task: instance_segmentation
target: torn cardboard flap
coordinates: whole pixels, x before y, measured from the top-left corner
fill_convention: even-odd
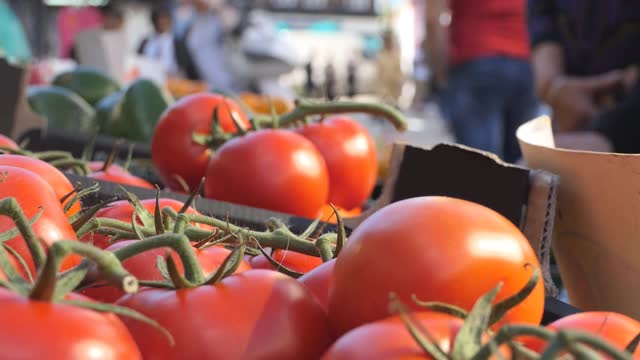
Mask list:
[[[503,215],[522,231],[538,254],[542,268],[547,294],[553,296],[558,292],[551,279],[549,268],[549,249],[555,213],[556,189],[558,177],[546,171],[535,171],[503,162],[493,154],[460,145],[443,143],[429,149],[402,143],[394,143],[388,173],[380,196],[371,207],[358,217],[345,219],[345,224],[352,230],[377,210],[391,203],[405,199],[422,196],[449,196],[474,202],[485,206]]]
[[[543,116],[523,125],[518,129],[517,134],[525,160],[530,167],[543,169],[559,175],[558,204],[552,246],[566,290],[573,305],[585,310],[606,310],[620,312],[640,320],[640,260],[640,155],[605,153],[561,149],[555,148],[550,117]]]

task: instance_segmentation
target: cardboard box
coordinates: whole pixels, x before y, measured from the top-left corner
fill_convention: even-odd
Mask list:
[[[554,254],[571,303],[584,310],[604,310],[620,312],[640,320],[640,261],[640,155],[590,152],[555,148],[551,119],[545,116],[535,119],[519,128],[517,134],[526,161],[530,167],[548,170],[561,176],[558,191],[558,208],[552,244]]]

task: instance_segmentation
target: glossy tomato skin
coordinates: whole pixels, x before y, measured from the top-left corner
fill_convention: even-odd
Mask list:
[[[131,223],[133,214],[133,206],[126,200],[121,200],[110,204],[106,207],[98,211],[95,216],[97,218],[108,218]],[[82,239],[83,242],[90,242],[95,246],[104,249],[110,245],[108,236],[94,233],[85,235]],[[181,202],[173,199],[165,198],[160,198],[159,201],[160,209],[166,207],[170,207],[176,211],[178,211],[185,205]],[[143,207],[152,214],[155,214],[155,199],[139,200]],[[212,230],[213,228],[209,226],[200,224],[194,224],[202,229],[208,230]],[[186,212],[188,214],[201,214],[190,207]]]
[[[157,249],[149,250],[123,261],[122,264],[125,269],[139,280],[146,280],[161,281],[165,280],[161,273],[157,268],[157,258],[166,256],[167,250],[171,253],[180,272],[184,274],[184,269],[179,257],[174,251],[167,248],[159,248]],[[205,275],[209,275],[216,271],[230,253],[230,251],[222,247],[213,246],[202,250],[193,248],[194,252]],[[104,286],[82,289],[79,293],[100,302],[113,303],[125,294],[122,291],[112,286]],[[126,240],[111,245],[105,250],[114,251],[129,245],[139,240]],[[242,261],[235,273],[239,273],[251,269],[245,261]]]
[[[282,249],[276,249],[271,256],[276,262],[289,269],[301,273],[306,273],[314,269],[322,264],[322,259],[318,257],[308,255]],[[274,269],[264,255],[260,255],[252,258],[250,262],[251,267],[255,269]]]
[[[196,189],[204,175],[211,153],[210,149],[192,141],[192,134],[197,133],[206,135],[210,133],[214,110],[217,109],[220,126],[224,132],[235,133],[237,129],[230,114],[235,113],[238,120],[249,130],[250,122],[239,106],[232,100],[216,94],[206,93],[199,93],[182,98],[165,111],[157,125],[151,143],[151,155],[154,166],[164,184],[174,190],[184,190],[174,175],[180,175],[185,181],[191,190]]]
[[[629,343],[640,333],[640,322],[620,313],[595,311],[590,311],[569,315],[559,319],[547,325],[547,328],[551,330],[578,330],[590,333],[598,336],[607,341],[621,350],[624,350]],[[547,343],[536,338],[527,338],[522,341],[527,347],[537,352],[542,353]],[[634,353],[634,359],[640,359],[640,346]]]
[[[119,170],[110,168],[105,171],[101,171],[95,172],[89,175],[89,177],[100,180],[112,182],[121,184],[126,185],[139,187],[149,189],[155,189],[155,187],[149,182],[144,179],[128,173],[124,173]]]
[[[309,218],[315,218],[324,204],[326,204],[329,190],[329,179],[326,165],[320,153],[310,141],[292,131],[267,129],[253,132],[231,140],[218,149],[211,159],[207,168],[204,191],[206,197],[239,204],[282,212]]]
[[[19,146],[10,138],[4,135],[0,134],[0,145],[1,147],[5,147],[13,149],[19,149]]]
[[[82,360],[86,359],[107,360],[137,360],[142,358],[137,346],[128,330],[117,316],[107,313],[100,313],[90,310],[57,303],[34,301],[10,293],[6,290],[0,288],[0,321],[7,326],[0,327],[0,359],[57,359]],[[83,297],[74,294],[73,300],[88,300]]]
[[[334,117],[318,123],[313,123],[304,126],[297,131],[315,144],[321,153],[327,164],[330,180],[330,186],[329,201],[335,205],[348,210],[361,206],[370,196],[377,180],[378,168],[377,154],[375,144],[369,132],[354,119],[347,117]]]
[[[104,162],[102,161],[90,161],[87,166],[91,171],[96,172],[102,171],[102,170],[104,166]],[[130,174],[130,172],[125,169],[121,166],[117,164],[111,164],[108,169],[111,173],[112,172],[123,174]]]
[[[440,301],[470,310],[476,300],[502,282],[503,286],[495,300],[499,301],[516,293],[529,281],[533,271],[526,264],[540,268],[536,255],[524,235],[508,220],[496,212],[479,204],[452,198],[432,196],[408,199],[388,205],[368,218],[355,229],[336,260],[329,304],[329,317],[337,333],[343,333],[364,323],[377,320],[388,315],[388,294],[392,291],[397,293],[405,303],[413,304],[410,297],[414,293],[422,301]],[[539,325],[544,307],[544,289],[541,279],[529,297],[505,315],[500,324],[519,322]]]
[[[137,294],[124,296],[117,303],[139,311],[154,319],[172,333],[177,343],[173,348],[158,333],[152,332],[148,325],[126,319],[123,320],[135,338],[144,357],[151,359],[275,359],[318,359],[329,346],[328,328],[324,312],[306,289],[294,279],[279,273],[267,270],[251,270],[225,278],[216,285],[175,291],[167,290],[146,290]]]
[[[10,166],[0,166],[0,199],[14,197],[22,209],[27,219],[31,220],[43,209],[42,215],[32,226],[35,235],[42,240],[45,244],[50,245],[59,240],[77,240],[76,235],[60,205],[59,200],[50,185],[37,174],[22,168]],[[35,274],[35,267],[26,243],[22,236],[18,235],[4,243],[19,254],[25,261],[31,273]],[[0,233],[15,228],[15,223],[9,218],[5,216],[0,216]],[[80,257],[71,255],[64,260],[61,269],[68,269],[79,263]],[[18,267],[19,271],[26,275],[22,267]]]
[[[393,316],[381,320],[363,325],[352,330],[338,339],[324,355],[321,360],[375,360],[392,359],[396,360],[433,359],[423,351],[408,331],[406,326],[399,316]],[[414,313],[416,319],[431,335],[441,349],[447,353],[451,351],[453,342],[463,322],[459,319],[445,314],[425,312]]]
[[[321,221],[326,222],[332,224],[337,224],[337,217],[335,216],[333,208],[329,205],[325,205],[321,210],[320,217],[321,215]],[[356,217],[362,214],[362,210],[359,206],[350,210],[346,210],[342,208],[336,206],[336,209],[342,218],[343,220],[349,218]]]
[[[25,169],[34,172],[49,184],[55,193],[58,199],[61,199],[73,191],[74,187],[65,175],[55,167],[44,161],[38,159],[20,155],[0,154],[0,166],[13,166]],[[78,201],[69,211],[68,215],[72,215],[78,212],[81,208]]]
[[[333,259],[325,263],[324,263],[305,274],[298,279],[315,297],[319,304],[327,311],[328,309],[329,295],[329,291],[333,275],[336,259]]]

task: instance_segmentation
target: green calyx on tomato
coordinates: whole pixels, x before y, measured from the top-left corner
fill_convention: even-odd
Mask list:
[[[174,190],[184,190],[186,184],[187,192],[196,187],[204,175],[211,153],[211,149],[194,141],[194,134],[202,134],[206,137],[211,134],[212,122],[214,115],[214,110],[218,109],[217,116],[221,130],[226,133],[235,133],[237,129],[230,114],[236,114],[245,128],[251,125],[241,108],[232,100],[217,94],[207,93],[199,93],[182,98],[168,108],[162,116],[155,129],[151,144],[151,156],[154,167],[165,185]],[[202,142],[207,142],[205,137]]]
[[[32,289],[27,293],[31,298],[46,301],[58,299],[79,284],[86,270],[86,266],[79,266],[75,268],[82,275],[73,277],[67,276],[58,289],[56,287],[58,283],[58,271],[63,260],[71,253],[76,253],[89,258],[97,264],[110,282],[119,287],[124,291],[129,293],[137,291],[137,280],[128,274],[113,255],[77,241],[59,240],[53,243],[48,249],[48,254],[46,255],[22,210],[15,198],[8,197],[0,200],[0,214],[11,218],[25,241],[36,266],[40,271],[40,276],[36,279]],[[29,284],[16,271],[8,257],[8,253],[5,247],[0,247],[0,267],[8,282],[4,282],[3,286],[26,295],[25,290]],[[6,233],[1,236],[6,237]]]
[[[573,330],[562,330],[555,333],[551,330],[541,326],[521,324],[511,324],[500,327],[495,333],[490,330],[491,325],[497,321],[496,316],[500,313],[504,313],[515,306],[530,294],[539,278],[539,273],[536,268],[529,281],[518,294],[495,305],[492,305],[501,287],[502,283],[478,299],[469,313],[463,316],[464,322],[456,335],[450,352],[445,351],[434,342],[428,331],[420,326],[411,310],[401,301],[395,293],[390,294],[391,301],[390,306],[391,311],[401,317],[411,335],[424,352],[433,359],[440,360],[472,359],[477,360],[482,360],[500,357],[503,351],[502,346],[507,345],[516,358],[555,359],[564,352],[568,352],[578,357],[599,351],[615,359],[627,359],[628,355],[603,339],[593,335]],[[538,354],[526,348],[515,339],[524,335],[540,338],[551,343],[542,354]],[[426,307],[431,310],[435,310],[447,314],[452,314],[445,303],[440,307]],[[487,333],[491,336],[487,340]]]
[[[49,246],[46,255],[43,250],[19,204],[15,198],[8,197],[0,200],[0,214],[11,218],[17,229],[21,234],[38,269],[38,277],[33,281],[27,280],[17,271],[11,257],[19,256],[19,254],[9,252],[4,246],[0,246],[0,286],[21,297],[27,297],[33,302],[60,303],[102,312],[108,312],[137,319],[162,330],[156,322],[135,311],[117,306],[86,301],[68,299],[69,294],[83,282],[89,270],[87,259],[95,263],[102,277],[125,293],[131,294],[138,291],[138,280],[124,269],[114,254],[74,240],[58,240]],[[71,254],[79,255],[85,258],[80,264],[61,273],[59,272],[64,260]],[[0,235],[4,237],[6,233]]]
[[[233,111],[226,102],[223,102],[224,107],[236,129],[236,133],[225,132],[220,123],[220,106],[218,106],[213,109],[213,113],[210,130],[209,134],[194,132],[192,136],[193,142],[194,142],[200,145],[206,146],[214,150],[221,146],[232,138],[246,134],[249,129],[247,127],[239,117],[238,112]]]
[[[192,288],[207,284],[212,284],[235,272],[242,262],[245,248],[245,240],[242,233],[230,234],[237,239],[237,247],[223,262],[215,273],[208,277],[205,276],[189,239],[184,233],[191,221],[187,212],[197,192],[190,197],[176,213],[170,206],[164,209],[171,209],[174,217],[163,219],[158,193],[156,194],[154,214],[152,215],[134,194],[124,191],[133,209],[130,223],[108,218],[93,218],[82,227],[78,232],[81,237],[89,232],[98,230],[105,225],[118,226],[122,229],[128,227],[132,233],[131,236],[122,236],[131,239],[140,239],[130,244],[114,250],[115,257],[122,261],[153,249],[170,248],[177,254],[184,268],[184,277],[180,272],[174,258],[168,254],[164,257],[158,258],[157,266],[167,282],[144,282],[145,285],[178,288]]]
[[[124,239],[137,239],[143,242],[127,250],[118,249],[118,259],[124,260],[146,249],[158,246],[145,240],[153,239],[161,242],[170,240],[159,240],[163,235],[184,236],[191,248],[200,249],[221,245],[230,246],[238,250],[243,246],[247,253],[267,255],[262,248],[280,249],[329,260],[335,258],[336,249],[340,248],[346,240],[344,225],[340,219],[338,233],[318,234],[318,218],[301,235],[295,235],[283,222],[273,219],[267,223],[267,230],[262,232],[246,229],[216,218],[202,215],[187,207],[199,191],[197,190],[191,194],[190,199],[179,209],[168,206],[161,206],[156,198],[154,214],[149,212],[148,205],[145,205],[132,194],[126,193],[132,208],[127,219],[106,218],[99,215],[89,219],[76,231],[82,240],[89,234],[107,234],[111,236],[111,243]],[[190,287],[210,280],[204,280],[197,268],[193,255],[187,252],[178,258],[190,264],[185,269],[185,279],[174,278],[178,281],[178,286]],[[301,275],[292,270],[288,272],[286,268],[276,262],[276,268],[282,272],[296,277]],[[160,266],[167,269],[168,275],[171,266],[165,258]],[[229,262],[226,273],[230,273],[235,264]],[[182,252],[187,250],[186,244],[173,244],[182,247]],[[234,259],[242,257],[234,254]],[[240,234],[245,237],[241,242]],[[172,248],[179,254],[178,249]]]

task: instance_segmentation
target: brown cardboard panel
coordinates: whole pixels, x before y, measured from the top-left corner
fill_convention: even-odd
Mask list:
[[[560,176],[557,211],[553,235],[552,248],[566,289],[572,304],[584,310],[606,310],[620,312],[640,320],[640,261],[640,229],[638,217],[640,213],[640,154],[621,154],[581,151],[556,148],[550,118],[540,117],[521,126],[517,133],[525,159],[530,167],[544,169]]]

